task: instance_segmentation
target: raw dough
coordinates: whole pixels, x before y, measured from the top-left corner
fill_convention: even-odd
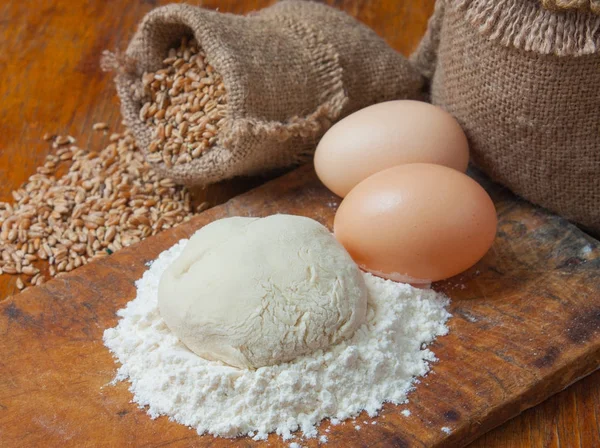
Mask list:
[[[205,359],[220,361],[239,368],[254,368],[286,362],[319,349],[324,349],[353,335],[354,331],[365,322],[367,306],[366,288],[362,274],[347,252],[324,226],[309,218],[287,215],[275,215],[265,218],[228,218],[213,222],[195,233],[180,256],[164,273],[159,284],[158,303],[161,316],[170,328],[188,348]]]

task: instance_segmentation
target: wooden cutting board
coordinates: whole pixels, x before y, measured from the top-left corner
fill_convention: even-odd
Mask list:
[[[563,220],[520,200],[499,187],[484,181],[496,204],[499,215],[499,233],[491,252],[476,266],[459,276],[433,286],[452,298],[449,335],[438,339],[431,347],[440,360],[409,397],[410,417],[401,415],[397,406],[386,405],[380,416],[372,420],[363,414],[357,418],[360,431],[350,422],[331,427],[325,422],[331,446],[408,447],[461,446],[600,367],[600,243]],[[275,213],[288,213],[309,216],[331,227],[338,200],[319,183],[310,167],[305,167],[206,212],[183,225],[0,303],[0,440],[2,446],[152,446],[247,447],[264,445],[246,438],[230,440],[197,435],[194,431],[163,418],[152,420],[132,403],[127,383],[109,386],[117,367],[102,343],[102,331],[117,324],[116,312],[135,296],[134,282],[146,269],[145,263],[157,257],[160,252],[207,223],[226,216],[263,216]],[[267,446],[280,447],[289,445],[272,435]],[[302,442],[302,446],[317,446],[316,440]]]

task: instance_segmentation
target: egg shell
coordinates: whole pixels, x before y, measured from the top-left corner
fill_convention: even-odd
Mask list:
[[[447,166],[465,173],[469,159],[468,139],[454,117],[439,107],[423,102],[407,100],[380,103],[360,110],[346,117],[333,126],[321,139],[316,150],[314,162],[318,178],[332,191],[343,198],[357,184],[376,172],[401,164],[414,163],[432,163]]]
[[[410,164],[397,166],[372,175],[356,186],[341,203],[334,220],[334,233],[360,267],[376,275],[393,280],[410,283],[423,284],[451,277],[464,271],[481,259],[490,248],[495,238],[497,223],[496,211],[493,203],[486,191],[475,181],[465,174],[453,169],[433,164]]]

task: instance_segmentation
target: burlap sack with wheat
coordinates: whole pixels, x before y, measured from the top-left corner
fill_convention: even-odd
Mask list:
[[[138,118],[143,99],[136,96],[144,72],[158,70],[170,47],[178,46],[182,36],[194,36],[204,50],[208,61],[222,76],[228,96],[226,122],[219,133],[217,143],[200,157],[187,164],[168,167],[162,163],[153,164],[158,171],[180,183],[191,184],[207,184],[240,175],[254,174],[299,163],[309,159],[318,140],[331,124],[345,115],[371,104],[392,99],[417,97],[421,88],[422,77],[403,56],[395,51],[371,30],[348,15],[330,7],[312,2],[286,1],[247,16],[226,14],[187,5],[170,5],[153,10],[144,18],[121,60],[115,80],[125,123],[133,132],[139,147],[147,149],[153,131]]]
[[[580,9],[560,9],[574,6],[573,1],[547,0],[438,0],[427,34],[411,59],[431,83],[431,101],[452,113],[464,128],[470,141],[472,160],[495,180],[507,186],[520,195],[595,231],[600,231],[600,17],[591,11],[599,9],[597,0],[580,0]],[[542,1],[553,9],[544,8]]]

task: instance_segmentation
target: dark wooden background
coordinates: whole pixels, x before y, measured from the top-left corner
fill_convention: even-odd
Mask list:
[[[153,0],[43,0],[36,1],[2,0],[0,8],[0,200],[9,200],[11,191],[32,175],[50,150],[40,137],[47,132],[73,135],[81,146],[100,148],[106,139],[90,129],[97,120],[109,123],[112,130],[120,129],[119,105],[109,76],[99,69],[99,57],[103,49],[123,48],[143,15],[152,8],[169,2]],[[600,372],[597,372],[483,437],[473,444],[472,448],[589,447],[590,432],[600,429]],[[348,12],[374,29],[393,47],[405,54],[413,51],[424,31],[435,0],[339,0],[327,2]],[[226,182],[195,193],[196,200],[218,204],[256,184],[257,180]],[[210,1],[198,2],[209,8],[239,13],[260,8],[274,2],[267,0]],[[0,278],[0,300],[17,293],[14,278],[3,274]]]

